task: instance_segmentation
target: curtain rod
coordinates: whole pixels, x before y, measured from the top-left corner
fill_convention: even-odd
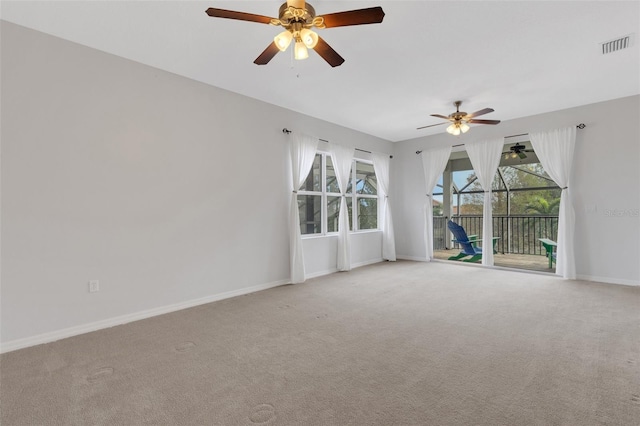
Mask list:
[[[528,135],[528,133],[525,133],[521,134],[505,136],[504,139]],[[583,129],[587,126],[583,123],[581,123],[576,126],[579,129]],[[453,145],[452,148],[466,145],[464,144],[456,144],[458,145]],[[419,154],[423,152],[422,150],[418,150],[417,152],[416,150],[416,154]]]
[[[371,154],[372,152],[370,151],[357,148],[353,148],[357,151],[363,152]],[[282,131],[283,133],[288,134],[292,133],[292,131],[286,128],[283,128]],[[320,139],[318,140],[326,143],[329,143],[329,141],[323,139]],[[389,155],[389,158],[393,158],[393,155]]]

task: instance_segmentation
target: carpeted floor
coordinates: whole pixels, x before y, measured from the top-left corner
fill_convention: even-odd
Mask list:
[[[439,263],[398,262],[382,263],[307,281],[303,285],[281,287],[1,355],[1,425],[541,425],[640,425],[640,288],[562,280],[552,277]]]

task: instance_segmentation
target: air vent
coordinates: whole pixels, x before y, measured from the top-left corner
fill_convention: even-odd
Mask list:
[[[601,51],[603,55],[615,52],[624,49],[631,47],[633,43],[634,34],[631,34],[609,41],[601,43]]]

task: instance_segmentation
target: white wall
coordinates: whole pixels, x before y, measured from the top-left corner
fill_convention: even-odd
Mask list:
[[[11,24],[2,21],[2,118],[1,340],[4,351],[204,301],[289,282],[287,215],[290,193],[284,127],[364,149],[390,153],[393,145],[386,141]],[[335,243],[332,237],[304,241],[308,274],[335,270]],[[380,260],[380,236],[376,232],[354,236],[353,262],[362,264]],[[92,279],[100,280],[101,292],[88,294],[87,282]]]
[[[640,207],[640,95],[503,122],[497,126],[477,126],[465,135],[453,137],[445,133],[398,143],[394,154],[400,167],[394,168],[392,198],[396,226],[395,230],[398,256],[423,260],[427,254],[421,238],[423,230],[422,208],[426,191],[420,158],[414,151],[432,147],[472,142],[491,137],[513,135],[585,123],[587,128],[577,131],[576,151],[571,181],[576,215],[576,245],[577,273],[580,278],[621,284],[640,285],[640,219],[636,213]],[[614,212],[627,212],[613,217]]]

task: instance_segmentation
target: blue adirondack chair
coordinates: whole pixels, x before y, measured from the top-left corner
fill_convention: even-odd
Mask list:
[[[482,247],[477,247],[476,243],[480,241],[475,235],[470,237],[469,237],[463,227],[452,221],[448,221],[448,227],[454,237],[453,242],[460,244],[461,250],[459,254],[448,258],[448,260],[461,260],[465,262],[476,262],[482,259]],[[499,237],[493,237],[492,241],[493,250],[496,254],[495,244]],[[463,258],[471,256],[468,260]]]

